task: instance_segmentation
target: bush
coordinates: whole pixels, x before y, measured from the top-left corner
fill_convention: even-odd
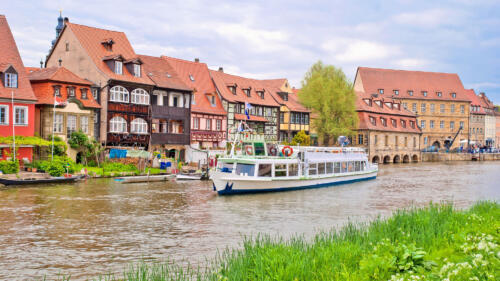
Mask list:
[[[38,170],[48,172],[50,175],[49,168],[52,167],[51,169],[56,173],[58,173],[54,171],[58,170],[60,170],[53,167],[58,166],[62,168],[64,174],[68,169],[68,173],[73,173],[78,170],[80,170],[76,163],[73,160],[66,156],[54,156],[53,162],[52,160],[40,161],[34,161],[33,163],[33,167],[37,168]]]
[[[133,164],[126,164],[115,162],[106,162],[102,164],[102,169],[103,167],[104,172],[138,172],[138,168]]]
[[[64,167],[60,164],[62,163],[57,162],[53,161],[55,162],[51,162],[48,164],[46,172],[50,174],[52,176],[57,177],[62,176],[65,172],[66,171]]]
[[[0,161],[0,171],[1,171],[5,174],[15,174],[19,172],[19,163],[16,161]]]

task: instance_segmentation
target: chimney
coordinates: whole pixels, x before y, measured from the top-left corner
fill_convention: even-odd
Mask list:
[[[62,60],[60,57],[58,61],[59,63],[59,67],[63,66],[62,65]]]
[[[480,92],[479,96],[484,97],[485,95],[485,93],[484,92]]]
[[[42,70],[43,66],[44,63],[42,58],[40,61],[40,67]]]
[[[67,17],[64,18],[64,21],[65,25],[67,23],[69,23],[69,18]]]
[[[223,73],[224,72],[223,67],[219,67],[218,71]]]
[[[194,61],[194,62],[199,63],[200,62],[199,58],[195,58]]]

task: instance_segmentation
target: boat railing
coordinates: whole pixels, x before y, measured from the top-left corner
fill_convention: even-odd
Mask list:
[[[292,146],[293,150],[297,152],[319,152],[340,153],[366,153],[366,151],[364,148],[356,147],[322,147],[302,146]],[[280,149],[281,149],[286,146],[282,145],[279,145]]]

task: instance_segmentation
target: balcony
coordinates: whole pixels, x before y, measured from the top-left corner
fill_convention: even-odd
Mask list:
[[[143,105],[124,103],[119,103],[109,102],[108,105],[108,111],[111,111],[125,113],[136,113],[141,114],[148,115],[149,106],[147,105]]]
[[[190,135],[188,134],[182,134],[162,133],[153,133],[151,136],[151,143],[154,144],[172,144],[189,145],[190,143]]]
[[[174,107],[162,106],[156,105],[152,105],[152,117],[154,118],[158,118],[179,119],[185,119],[189,118],[190,114],[190,108]]]
[[[135,134],[126,134],[108,133],[107,136],[107,142],[108,144],[117,145],[133,145],[146,146],[149,144],[149,140],[150,136],[149,135]]]
[[[221,141],[226,139],[226,132],[224,131],[205,131],[201,130],[197,131],[192,130],[191,133],[193,142],[194,141]]]

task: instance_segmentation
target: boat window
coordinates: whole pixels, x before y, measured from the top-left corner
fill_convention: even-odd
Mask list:
[[[286,177],[286,164],[275,164],[275,177]]]
[[[361,167],[361,171],[364,171],[366,168],[366,162],[364,161],[360,163],[362,164]]]
[[[265,150],[264,143],[256,142],[255,144],[254,142],[255,151],[255,155],[258,156],[265,156]]]
[[[255,165],[253,164],[249,164],[237,163],[236,168],[236,173],[237,175],[241,175],[254,176],[255,172]]]
[[[314,164],[310,164],[309,167],[309,175],[317,175],[317,165],[318,167],[317,163],[312,163]]]
[[[245,154],[246,155],[254,155],[254,149],[252,143],[244,143],[243,146]]]
[[[334,165],[335,169],[334,170],[335,173],[340,173],[341,171],[341,163],[339,162],[335,162]]]
[[[332,174],[333,172],[333,162],[327,162],[326,165],[326,173],[328,174]]]
[[[348,171],[348,163],[346,162],[342,162],[341,165],[341,172],[344,173]]]
[[[272,164],[259,164],[258,176],[261,177],[271,177],[272,175]]]
[[[325,163],[318,163],[318,174],[325,174]]]
[[[232,173],[233,167],[233,163],[222,163],[221,171],[223,172]]]
[[[348,162],[348,172],[353,172],[354,171],[354,167],[353,162]]]
[[[355,168],[355,171],[360,171],[360,162],[358,161],[356,161],[354,162],[355,166],[354,164]]]
[[[298,174],[298,164],[288,164],[288,176],[297,176]]]

